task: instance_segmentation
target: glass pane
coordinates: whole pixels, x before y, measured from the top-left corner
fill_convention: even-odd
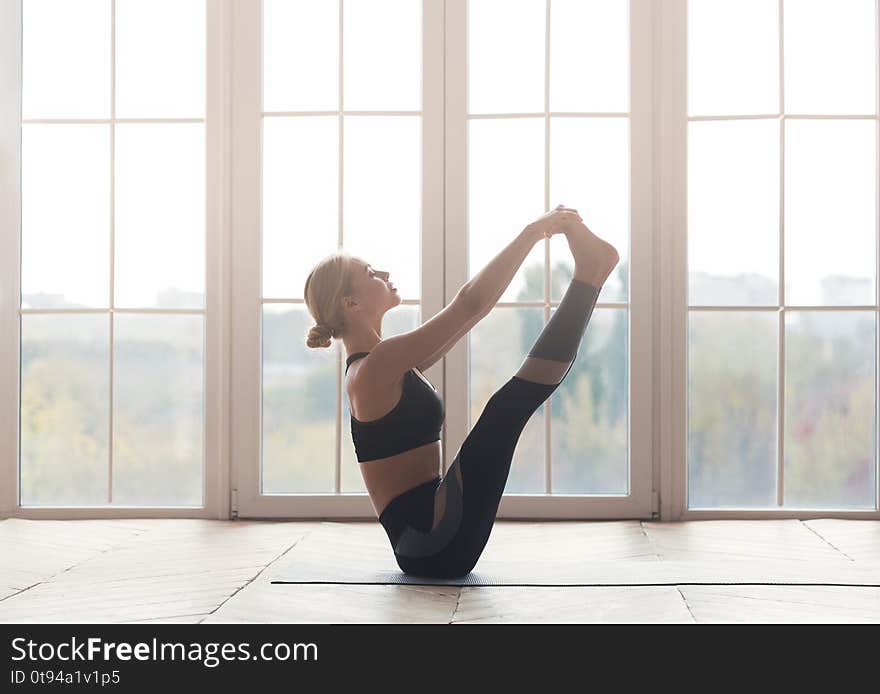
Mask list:
[[[496,307],[469,332],[470,360],[470,429],[474,427],[492,395],[508,381],[519,369],[544,326],[543,308],[516,308]],[[518,440],[504,493],[546,494],[545,469],[545,402],[536,411],[528,421]]]
[[[267,304],[263,306],[262,374],[262,493],[333,493],[336,449],[337,391],[337,347],[327,350],[311,349],[306,346],[306,336],[314,322],[304,305]]]
[[[629,70],[630,31],[629,20],[629,2],[598,0],[553,0],[550,14],[550,111],[622,112],[629,110],[630,75]]]
[[[687,0],[688,20],[688,115],[718,115],[767,114],[779,112],[779,24],[778,3],[765,0]],[[785,14],[787,20],[790,3],[786,3]]]
[[[795,311],[786,313],[786,379],[784,503],[787,507],[820,508],[873,509],[875,504],[876,476],[876,443],[874,386],[877,358],[875,343],[875,313],[867,311],[812,312]]]
[[[206,51],[206,0],[116,0],[116,116],[121,117],[176,117],[203,118],[205,113]]]
[[[154,506],[175,505],[201,506],[203,501],[204,387],[204,319],[203,315],[117,314],[114,320],[113,504]]]
[[[23,0],[22,9],[22,118],[108,118],[110,114],[111,55],[110,4],[107,0]]]
[[[688,246],[689,302],[693,305],[778,305],[779,245],[779,121],[755,120],[690,122],[688,126],[688,207],[687,230]]]
[[[343,12],[344,108],[348,110],[422,110],[422,3],[409,0],[345,0]]]
[[[274,298],[302,298],[306,276],[316,261],[337,250],[339,230],[338,209],[338,117],[325,117],[267,118],[263,120],[263,188],[262,211],[263,243],[263,296]]]
[[[550,155],[551,207],[561,204],[577,209],[586,224],[595,234],[608,241],[617,248],[621,261],[603,285],[603,301],[627,301],[628,288],[625,279],[629,260],[630,194],[630,123],[628,118],[566,118],[551,118]],[[565,235],[554,235],[550,240],[553,265],[562,260],[573,265],[571,252]],[[562,292],[550,295],[553,301],[560,301],[570,278],[570,273],[563,283],[554,284]],[[543,254],[543,245],[539,243],[538,247]]]
[[[344,229],[346,250],[389,272],[402,299],[421,299],[421,213],[422,145],[421,118],[409,116],[349,116],[344,119]]]
[[[109,125],[91,124],[22,124],[22,252],[22,272],[21,287],[23,308],[108,307],[109,297],[110,145]]]
[[[482,119],[469,121],[468,183],[468,234],[469,260],[468,277],[472,278],[530,223],[544,214],[544,176],[545,166],[543,117],[523,119]],[[544,244],[542,240],[535,245],[499,301],[544,300]]]
[[[813,305],[874,304],[876,295],[876,211],[877,181],[875,157],[876,122],[867,120],[788,120],[785,124],[785,205],[786,303]]]
[[[784,22],[785,108],[787,113],[810,114],[876,114],[876,88],[875,65],[877,49],[875,41],[875,0],[798,0],[784,4]]]
[[[341,487],[342,493],[365,493],[366,489],[356,456],[351,433],[351,413],[349,399],[343,389],[342,450]],[[407,305],[401,304],[386,313],[383,322],[382,331],[383,339],[415,329],[419,326],[420,307],[416,305]],[[343,346],[339,343],[342,353],[342,364],[344,369],[346,356]]]
[[[203,308],[205,280],[205,144],[203,123],[166,123],[162,124],[117,124],[116,129],[115,243],[115,306],[128,307]]]
[[[553,494],[628,494],[628,313],[626,309],[595,308],[571,370],[551,397],[551,483]]]
[[[316,2],[300,0],[263,0],[263,109],[267,111],[296,110],[338,110],[339,2]]]
[[[696,311],[689,314],[687,472],[688,508],[749,507],[776,507],[778,316],[774,312]]]
[[[21,453],[20,468],[22,505],[102,505],[108,502],[109,444],[109,314],[26,314],[21,317]]]
[[[546,20],[546,0],[521,0],[513,4],[507,0],[468,0],[467,32],[468,36],[468,99],[467,110],[468,114],[524,112],[544,112]]]

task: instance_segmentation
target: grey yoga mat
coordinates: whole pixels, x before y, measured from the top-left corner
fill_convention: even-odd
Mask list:
[[[464,578],[440,579],[411,576],[396,569],[369,567],[358,568],[354,560],[349,564],[321,565],[311,558],[299,561],[293,556],[288,564],[278,570],[271,584],[290,584],[428,585],[537,587],[594,586],[751,585],[799,585],[865,587],[880,587],[880,563],[859,563],[848,561],[771,560],[709,561],[637,560],[609,560],[601,561],[581,560],[520,562],[510,561],[483,562]]]

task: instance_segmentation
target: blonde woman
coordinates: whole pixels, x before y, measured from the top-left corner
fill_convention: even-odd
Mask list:
[[[351,412],[351,434],[366,487],[401,570],[416,577],[455,578],[467,575],[476,564],[488,540],[509,473],[514,450],[527,421],[569,373],[601,288],[620,259],[614,247],[591,233],[576,210],[560,206],[531,223],[461,289],[450,304],[412,331],[382,339],[382,320],[386,312],[402,302],[389,274],[360,258],[337,252],[318,263],[310,272],[304,287],[305,302],[316,323],[306,339],[309,347],[329,347],[334,337],[342,340],[347,353],[345,385]],[[443,357],[473,326],[490,312],[537,241],[557,233],[565,233],[574,258],[575,271],[562,300],[515,374],[492,395],[443,478],[439,475],[441,456],[440,434],[445,416],[443,400],[422,372]]]

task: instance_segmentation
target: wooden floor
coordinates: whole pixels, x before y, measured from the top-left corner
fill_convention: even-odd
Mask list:
[[[880,622],[880,587],[775,586],[660,586],[562,587],[362,585],[270,585],[289,564],[295,547],[307,537],[326,554],[327,562],[360,562],[366,567],[396,569],[385,533],[377,522],[329,522],[211,521],[174,519],[50,521],[7,519],[0,521],[0,623],[59,622],[296,622],[321,623],[636,622],[718,623],[723,622]],[[575,553],[604,561],[751,561],[843,562],[850,566],[880,565],[880,521],[820,519],[812,520],[735,520],[672,522],[621,521],[497,522],[481,561],[550,559]]]

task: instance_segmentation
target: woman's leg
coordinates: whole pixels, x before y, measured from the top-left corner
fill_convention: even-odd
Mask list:
[[[520,436],[528,420],[553,393],[571,369],[601,289],[574,277],[560,303],[534,344],[523,367],[491,396],[478,420],[462,444],[446,475],[435,489],[430,519],[423,515],[417,527],[410,522],[389,528],[386,524],[398,564],[403,571],[416,575],[439,577],[461,577],[472,570],[487,543],[508,476],[514,452]],[[541,360],[559,370],[563,375],[549,383],[523,378],[534,370],[528,359]],[[434,503],[443,506],[440,513],[433,513]]]

